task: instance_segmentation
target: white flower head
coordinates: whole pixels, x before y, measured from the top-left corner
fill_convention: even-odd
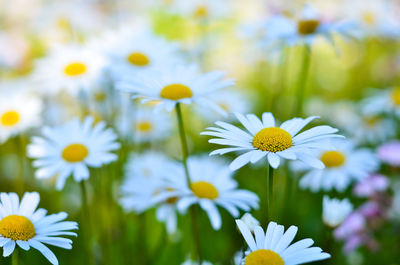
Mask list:
[[[57,189],[62,189],[67,178],[72,174],[76,182],[89,179],[89,167],[98,168],[113,161],[117,160],[117,155],[111,152],[120,148],[120,144],[116,142],[117,136],[111,128],[105,129],[106,125],[103,121],[93,125],[94,117],[88,117],[82,122],[76,119],[56,127],[44,127],[42,131],[44,137],[33,137],[32,142],[28,147],[28,156],[34,159],[33,166],[38,168],[35,173],[36,177],[40,179],[57,176]]]
[[[304,239],[292,244],[291,244],[298,230],[297,226],[291,226],[285,233],[284,228],[285,227],[274,222],[270,222],[266,231],[263,230],[261,226],[256,226],[253,235],[245,223],[240,220],[235,221],[249,248],[244,259],[244,264],[247,265],[270,264],[279,265],[296,265],[330,258],[330,254],[322,252],[322,249],[318,247],[311,247],[314,243],[312,239]]]
[[[173,12],[180,14],[184,16],[191,17],[199,19],[211,19],[222,18],[228,16],[232,10],[232,5],[230,1],[222,0],[194,0],[190,1],[184,0],[173,0],[173,3],[168,7]]]
[[[41,100],[37,97],[26,92],[22,93],[12,93],[0,90],[0,143],[5,142],[8,138],[19,134],[31,128],[39,125],[41,121],[41,116],[42,104]]]
[[[378,168],[379,160],[377,156],[371,151],[367,149],[357,149],[351,140],[338,139],[331,142],[331,144],[337,148],[334,150],[320,152],[317,154],[326,167],[322,169],[311,168],[307,165],[298,163],[293,164],[293,169],[300,171],[309,170],[301,179],[299,184],[301,188],[305,189],[309,188],[312,192],[316,192],[320,190],[328,191],[335,189],[340,192],[342,192],[354,181],[360,181],[366,178]]]
[[[363,109],[364,113],[371,115],[382,114],[382,113],[387,114],[393,114],[400,118],[400,87],[391,87],[385,90],[379,90],[375,91],[374,95],[366,99],[363,103],[364,104]]]
[[[56,214],[47,215],[47,210],[41,208],[37,209],[40,199],[38,192],[25,193],[21,201],[16,193],[0,193],[0,245],[3,249],[3,256],[6,257],[12,254],[16,246],[18,246],[27,252],[31,247],[36,249],[40,252],[54,265],[58,265],[57,257],[54,254],[45,244],[67,249],[72,249],[72,240],[60,236],[78,236],[75,232],[69,231],[78,229],[78,223],[64,220],[69,216],[64,212]]]
[[[209,142],[221,145],[226,145],[231,147],[214,150],[210,155],[220,154],[220,155],[236,151],[245,153],[237,157],[230,165],[231,170],[236,170],[250,162],[255,163],[267,156],[268,163],[274,168],[278,168],[281,162],[281,159],[300,160],[315,168],[323,168],[325,165],[312,154],[313,150],[330,149],[329,145],[321,145],[321,141],[328,139],[342,136],[335,134],[338,130],[329,126],[317,126],[303,132],[299,133],[304,127],[317,117],[313,116],[306,119],[298,118],[294,118],[283,123],[279,127],[276,125],[274,116],[270,113],[263,113],[261,121],[257,116],[253,114],[244,115],[236,113],[236,117],[247,130],[245,131],[225,122],[219,121],[215,123],[218,127],[211,127],[200,134],[218,137],[214,139],[210,139]]]
[[[235,83],[229,79],[223,79],[225,74],[221,72],[211,72],[203,74],[199,73],[197,65],[192,64],[190,65],[175,65],[156,70],[151,70],[132,76],[127,76],[117,83],[117,89],[128,92],[135,93],[135,98],[143,98],[141,103],[157,100],[161,102],[156,105],[156,109],[164,108],[168,111],[171,111],[177,103],[189,104],[196,103],[203,107],[212,109],[222,114],[226,114],[224,110],[209,99],[209,95],[220,89],[231,86]]]
[[[259,221],[255,218],[249,213],[245,213],[240,219],[242,221],[246,224],[251,232],[254,232],[255,227],[260,225]]]
[[[335,198],[330,199],[326,194],[323,198],[323,220],[325,224],[333,228],[339,226],[352,211],[353,210],[353,206],[348,199],[347,199],[340,200]]]

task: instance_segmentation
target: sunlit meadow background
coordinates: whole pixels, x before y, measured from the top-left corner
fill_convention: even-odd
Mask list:
[[[169,9],[172,1],[88,1],[2,0],[0,4],[0,49],[1,97],[7,98],[7,94],[17,87],[40,95],[41,85],[30,80],[35,60],[44,57],[49,49],[56,44],[94,42],[102,33],[124,27],[148,27],[157,34],[182,45],[182,53],[189,61],[198,63],[204,70],[222,70],[236,80],[236,88],[243,93],[252,113],[259,114],[271,110],[280,121],[293,118],[296,99],[296,92],[302,71],[302,58],[304,50],[302,46],[287,47],[277,55],[265,48],[260,48],[256,39],[245,37],[246,27],[263,20],[275,13],[299,10],[304,2],[296,1],[227,0],[223,15],[204,20]],[[120,137],[121,148],[118,152],[118,161],[97,169],[92,169],[88,189],[92,233],[95,239],[94,253],[98,264],[181,264],[190,254],[191,238],[186,235],[191,233],[187,216],[179,216],[179,232],[172,236],[166,234],[165,225],[156,220],[154,208],[141,214],[125,213],[119,204],[119,187],[124,176],[124,168],[128,155],[133,152],[142,152],[149,149],[162,151],[179,160],[181,156],[178,132],[175,130],[167,140],[142,144]],[[351,119],[347,117],[347,107],[358,103],[368,95],[368,88],[382,89],[400,84],[400,50],[398,38],[367,34],[361,38],[346,39],[336,36],[334,45],[320,39],[313,42],[308,80],[306,86],[304,115],[318,115],[322,118],[319,122],[341,128],[343,124],[351,128]],[[32,161],[26,157],[26,147],[32,135],[39,135],[41,126],[60,124],[74,117],[84,117],[88,112],[118,131],[113,108],[121,107],[112,103],[106,87],[85,103],[65,94],[47,97],[41,117],[42,125],[13,137],[0,144],[0,192],[17,192],[21,197],[25,191],[38,191],[41,196],[40,207],[48,209],[49,213],[64,211],[69,213],[68,220],[82,221],[80,187],[70,177],[62,191],[56,191],[53,180],[35,180]],[[315,193],[298,188],[298,176],[285,165],[275,172],[275,193],[274,210],[275,220],[286,226],[293,225],[299,226],[299,234],[296,238],[312,237],[317,245],[332,255],[332,259],[314,264],[374,264],[391,265],[400,264],[400,223],[398,218],[382,218],[378,228],[372,232],[379,246],[372,250],[365,245],[350,253],[342,252],[343,243],[333,239],[332,232],[321,221],[323,192]],[[216,264],[231,264],[234,253],[243,247],[243,241],[231,216],[225,210],[220,210],[223,220],[222,230],[213,231],[205,212],[199,211],[202,257]],[[191,107],[183,106],[184,118],[188,134],[190,154],[203,154],[215,149],[200,132],[213,123],[201,118]],[[256,192],[262,200],[265,196],[267,167],[259,166],[247,166],[234,173],[240,187]],[[52,247],[61,264],[86,264],[86,249],[79,230],[71,251]],[[347,0],[312,1],[324,16],[331,18],[343,17],[356,20]],[[19,251],[21,265],[46,264],[45,258],[36,251]],[[329,192],[330,196],[350,199],[356,208],[366,200],[354,197],[350,187],[345,193]],[[399,177],[399,169],[383,166],[380,172],[385,174],[393,181]],[[257,219],[265,216],[261,209],[251,212]],[[0,264],[12,264],[10,259],[0,257]],[[395,190],[391,188],[386,192],[390,199]],[[172,112],[172,127],[176,129],[176,121]],[[373,151],[378,145],[368,145]],[[393,10],[398,19],[400,13]],[[113,98],[120,92],[114,91]],[[104,112],[102,106],[108,106]]]

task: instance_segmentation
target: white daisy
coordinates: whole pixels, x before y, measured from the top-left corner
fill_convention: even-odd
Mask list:
[[[202,261],[201,263],[198,261],[194,261],[189,259],[185,261],[180,265],[212,265],[214,264],[208,261]]]
[[[62,189],[68,176],[72,175],[77,182],[88,179],[90,174],[88,167],[93,167],[97,168],[116,160],[118,155],[110,152],[119,149],[120,144],[116,142],[117,137],[111,128],[105,129],[106,123],[100,122],[93,126],[94,117],[88,117],[82,122],[76,119],[57,127],[44,127],[42,131],[44,138],[40,137],[33,137],[32,142],[28,147],[28,156],[34,159],[33,166],[38,168],[35,173],[36,177],[40,179],[57,176],[57,189]]]
[[[185,183],[184,175],[181,174],[182,169],[179,163],[167,157],[161,153],[151,151],[139,156],[136,155],[131,157],[128,162],[126,172],[126,177],[120,188],[122,197],[120,202],[124,209],[128,211],[134,211],[139,214],[154,207],[157,207],[156,214],[157,220],[166,224],[166,229],[169,234],[175,233],[177,229],[177,209],[176,204],[178,197],[173,196],[166,198],[159,198],[159,194],[166,191],[171,192],[174,190],[167,178],[173,178],[174,182]]]
[[[220,155],[236,151],[241,151],[245,153],[236,158],[230,165],[231,170],[236,170],[250,162],[255,163],[267,156],[268,163],[274,168],[278,168],[281,158],[286,159],[294,160],[298,159],[316,168],[323,168],[324,164],[313,155],[313,150],[325,150],[331,148],[329,145],[322,146],[320,141],[335,137],[343,137],[335,134],[338,130],[329,126],[317,126],[298,134],[305,126],[317,117],[313,116],[306,119],[298,118],[294,118],[283,123],[278,127],[276,126],[275,119],[271,113],[263,113],[262,117],[262,121],[253,114],[244,115],[237,113],[235,115],[248,132],[230,124],[220,121],[214,123],[220,127],[209,127],[207,131],[200,133],[203,135],[208,135],[217,137],[219,138],[209,140],[209,142],[221,145],[227,145],[231,147],[214,150],[210,155],[220,154]]]
[[[131,113],[120,118],[118,124],[118,129],[121,133],[121,134],[127,138],[133,137],[136,142],[150,142],[167,139],[171,134],[172,128],[172,121],[169,113],[162,112],[154,113],[154,111],[146,107],[146,108],[137,109],[135,115]]]
[[[249,99],[243,93],[239,91],[228,90],[222,90],[212,94],[209,99],[221,108],[227,113],[234,113],[236,112],[241,113],[248,113],[251,109],[251,105]],[[200,107],[201,106],[196,106],[195,111],[203,118],[207,121],[213,122],[223,117],[215,112],[209,109]],[[224,118],[229,120],[233,120],[234,116],[230,115]]]
[[[364,104],[363,109],[365,113],[370,115],[377,114],[385,113],[391,115],[395,115],[400,118],[400,87],[392,87],[385,90],[381,90],[375,91],[375,94],[365,100],[363,103]]]
[[[367,149],[360,149],[356,148],[353,142],[349,140],[337,140],[331,143],[336,147],[336,151],[324,151],[317,154],[326,167],[323,169],[310,168],[308,165],[299,163],[293,164],[293,169],[300,171],[309,170],[301,179],[299,184],[301,188],[305,189],[309,188],[312,192],[316,192],[320,190],[328,191],[335,189],[340,192],[342,192],[354,181],[360,181],[364,179],[377,169],[379,164],[377,156],[371,151]]]
[[[173,12],[186,16],[195,18],[200,19],[220,18],[228,16],[232,9],[232,5],[230,1],[222,0],[194,0],[190,1],[184,0],[173,0],[171,4],[169,5],[169,9]]]
[[[389,139],[395,135],[394,124],[393,120],[376,115],[369,115],[365,114],[363,115],[359,115],[352,125],[347,123],[344,129],[352,138],[359,143],[370,143],[372,144],[381,143],[386,140]]]
[[[294,238],[298,230],[297,226],[292,226],[284,233],[284,226],[278,224],[274,222],[270,222],[265,233],[261,226],[257,226],[254,230],[254,236],[245,224],[240,220],[236,220],[237,225],[245,240],[249,248],[242,264],[247,265],[272,264],[277,265],[296,265],[326,259],[331,257],[330,254],[322,252],[322,249],[318,247],[311,247],[314,242],[312,239],[304,239],[290,245]]]
[[[52,264],[57,265],[58,263],[57,257],[54,254],[45,244],[55,246],[66,249],[72,249],[72,240],[59,236],[77,236],[77,234],[69,231],[78,229],[78,223],[69,221],[62,221],[67,218],[67,214],[63,212],[46,216],[47,210],[41,208],[37,209],[40,199],[39,193],[34,192],[30,193],[25,193],[21,201],[16,193],[0,193],[0,245],[3,249],[3,256],[6,257],[12,254],[17,245],[27,252],[31,247],[36,249],[42,253]]]
[[[246,224],[251,232],[254,233],[254,230],[256,226],[260,226],[260,225],[259,221],[255,218],[249,213],[245,213],[240,219],[242,221]]]
[[[232,177],[232,172],[226,166],[225,161],[212,159],[208,157],[192,157],[188,159],[188,166],[190,174],[190,186],[185,181],[183,185],[171,178],[171,185],[172,191],[167,191],[160,194],[161,198],[179,197],[177,206],[180,212],[185,213],[191,205],[198,203],[202,209],[206,212],[210,220],[212,227],[216,230],[221,229],[222,221],[217,206],[224,208],[234,217],[239,217],[239,209],[246,211],[253,209],[257,209],[259,200],[257,195],[252,192],[245,190],[237,189],[237,183]]]
[[[117,89],[138,94],[133,97],[140,98],[144,98],[142,101],[143,103],[155,100],[161,101],[155,108],[164,108],[170,111],[174,108],[177,103],[189,104],[196,103],[206,108],[210,108],[222,114],[226,114],[224,110],[209,99],[209,97],[214,91],[231,86],[235,83],[229,79],[223,79],[225,74],[221,72],[211,72],[203,74],[199,73],[196,65],[193,64],[189,65],[175,65],[152,71],[148,71],[132,76],[125,76],[122,81],[117,83]]]
[[[293,19],[283,15],[276,15],[271,17],[265,24],[265,33],[262,41],[264,42],[266,46],[284,47],[282,44],[290,46],[292,45],[303,44],[311,45],[315,41],[317,37],[323,37],[330,42],[333,43],[333,35],[337,33],[345,37],[352,35],[354,28],[354,24],[349,22],[330,22],[322,20],[316,9],[311,4],[306,4],[301,11],[301,14],[295,19]]]
[[[10,92],[6,90],[0,90],[0,143],[4,142],[10,137],[14,136],[31,128],[39,125],[41,121],[41,117],[42,103],[40,99],[33,95],[25,93],[15,92],[17,93]]]
[[[353,210],[353,206],[349,200],[345,199],[341,200],[333,198],[331,200],[326,194],[323,198],[323,220],[325,224],[333,228],[339,226],[352,211]]]
[[[50,53],[44,58],[37,61],[33,75],[34,80],[44,89],[43,93],[57,93],[61,91],[66,91],[72,95],[78,95],[80,91],[88,91],[93,85],[94,87],[101,76],[105,61],[103,56],[96,52],[95,53],[91,47],[83,47],[75,45],[71,45],[69,46],[59,46],[50,51]]]

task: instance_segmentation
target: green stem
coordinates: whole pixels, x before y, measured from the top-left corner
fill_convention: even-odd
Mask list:
[[[18,265],[19,256],[18,249],[17,247],[16,247],[12,255],[12,265]]]
[[[182,162],[184,167],[185,175],[189,187],[191,183],[190,176],[187,162],[188,154],[189,154],[185,131],[180,103],[176,103],[176,109],[178,124],[180,138],[181,142],[182,152]],[[202,260],[200,246],[200,238],[197,219],[197,210],[195,206],[190,208],[190,213],[192,229],[194,243],[196,252],[194,257],[201,263]]]
[[[267,208],[268,222],[271,221],[272,221],[273,211],[272,205],[273,203],[273,168],[269,165],[267,178],[268,180],[267,187],[268,185],[267,196]]]
[[[80,183],[81,193],[82,199],[81,204],[82,202],[82,216],[83,222],[84,228],[83,226],[84,236],[84,240],[86,243],[88,259],[88,264],[91,265],[95,264],[94,261],[92,246],[91,241],[91,228],[90,219],[89,208],[86,184],[84,180],[83,179]]]
[[[299,80],[299,84],[297,88],[296,103],[295,111],[294,116],[298,117],[303,115],[303,107],[305,95],[305,91],[307,83],[309,72],[310,67],[311,51],[310,47],[306,44],[304,46],[303,58]]]

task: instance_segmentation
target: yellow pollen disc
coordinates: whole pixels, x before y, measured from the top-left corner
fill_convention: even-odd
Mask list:
[[[323,153],[321,157],[321,161],[325,164],[326,167],[330,168],[334,167],[338,167],[344,164],[346,158],[344,154],[338,151],[327,151]]]
[[[0,121],[1,125],[9,127],[16,125],[20,120],[20,115],[18,112],[14,111],[7,111],[1,115]]]
[[[100,102],[102,102],[106,100],[107,96],[105,92],[98,92],[96,93],[95,93],[94,97],[95,101]]]
[[[65,161],[72,163],[80,162],[84,160],[90,152],[88,150],[84,145],[75,143],[76,144],[71,144],[64,148],[63,153],[62,151],[62,156]]]
[[[29,219],[24,216],[14,215],[10,215],[3,218],[0,222],[0,235],[6,238],[16,241],[16,240],[27,241],[35,236],[35,227]]]
[[[142,122],[138,123],[136,127],[137,129],[138,130],[142,132],[147,132],[151,131],[153,127],[151,123],[149,122],[143,121],[145,122]]]
[[[259,131],[254,137],[252,143],[254,147],[258,149],[263,151],[274,152],[279,152],[287,149],[291,147],[293,143],[292,142],[292,138],[290,134],[286,131],[278,127],[268,127],[270,128],[265,128]]]
[[[128,62],[136,66],[145,66],[149,64],[150,62],[149,58],[144,54],[143,53],[135,52],[130,54],[129,54],[127,58]]]
[[[245,265],[284,265],[284,261],[279,254],[270,250],[260,249],[250,253],[245,259]]]
[[[224,103],[219,103],[221,104],[218,104],[222,109],[228,112],[229,112],[230,108],[229,108],[228,104]]]
[[[75,62],[68,64],[64,69],[64,73],[69,76],[78,76],[84,74],[87,70],[87,69],[86,65],[80,62]]]
[[[204,181],[197,181],[199,182],[194,182],[190,184],[191,189],[196,196],[200,198],[205,198],[213,200],[214,199],[218,198],[219,193],[218,192],[218,191],[214,185],[208,182]]]
[[[319,21],[317,20],[300,20],[298,23],[298,32],[303,35],[314,34],[317,29],[319,25]]]
[[[206,17],[208,14],[208,10],[206,6],[198,6],[194,13],[194,16],[197,17]]]
[[[392,100],[395,105],[400,106],[400,88],[396,88],[392,93]]]
[[[375,15],[374,13],[370,11],[367,11],[363,13],[362,18],[363,21],[368,24],[371,25],[375,24]]]
[[[163,98],[173,100],[179,100],[185,98],[189,98],[193,96],[193,94],[191,90],[188,86],[180,84],[172,84],[165,86],[161,91],[160,96]]]
[[[374,128],[379,123],[380,119],[379,117],[368,117],[364,119],[365,124],[369,127]]]

